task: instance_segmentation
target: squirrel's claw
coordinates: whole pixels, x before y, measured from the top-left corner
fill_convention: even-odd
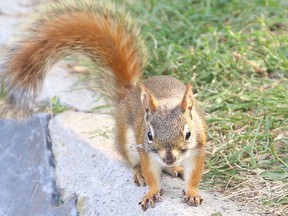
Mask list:
[[[197,191],[193,191],[189,193],[186,193],[183,189],[183,194],[184,196],[182,201],[183,203],[187,203],[190,206],[194,206],[196,207],[202,204],[203,200]]]
[[[151,209],[152,208],[156,207],[155,206],[155,202],[160,202],[162,201],[161,196],[163,195],[163,191],[162,189],[158,192],[154,193],[149,191],[143,198],[139,203],[139,205],[141,205],[143,211],[147,211],[146,210],[150,204]]]

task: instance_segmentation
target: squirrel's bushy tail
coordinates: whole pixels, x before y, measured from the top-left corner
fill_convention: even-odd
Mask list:
[[[35,98],[41,89],[45,75],[51,66],[73,51],[78,51],[89,57],[101,69],[96,72],[103,85],[102,88],[113,102],[119,102],[133,87],[141,75],[146,62],[146,57],[145,48],[139,34],[139,29],[121,9],[116,9],[115,5],[100,2],[96,0],[66,0],[45,7],[43,11],[40,11],[38,17],[30,27],[26,35],[10,52],[6,57],[2,68],[4,69],[4,81],[7,103],[11,109],[24,114],[32,109]]]

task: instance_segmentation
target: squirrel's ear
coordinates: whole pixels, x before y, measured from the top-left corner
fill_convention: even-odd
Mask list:
[[[159,105],[157,100],[153,95],[145,86],[141,84],[140,86],[141,92],[141,100],[143,108],[145,112],[146,117],[151,113],[153,113],[157,109]]]
[[[186,112],[188,109],[190,114],[191,112],[193,107],[194,101],[193,93],[192,89],[192,85],[191,84],[187,84],[185,93],[181,103],[181,106],[180,107],[182,108],[183,112]]]

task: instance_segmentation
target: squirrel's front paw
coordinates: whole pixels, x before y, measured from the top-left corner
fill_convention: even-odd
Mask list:
[[[183,201],[183,202],[188,204],[188,205],[197,207],[197,206],[201,205],[203,200],[200,195],[197,189],[197,188],[190,190],[187,192],[186,193],[183,189],[183,196],[184,194]]]
[[[149,204],[151,208],[154,208],[155,204],[155,202],[159,202],[161,201],[161,197],[163,194],[163,190],[161,189],[160,191],[152,192],[154,191],[149,191],[143,198],[139,203],[139,205],[141,205],[143,211],[145,211],[148,207]]]
[[[183,181],[184,171],[183,167],[179,166],[174,166],[176,167],[163,167],[163,171],[167,173],[168,174],[169,174],[174,177],[178,177],[182,179]]]

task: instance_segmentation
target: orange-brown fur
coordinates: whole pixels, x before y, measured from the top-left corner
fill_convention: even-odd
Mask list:
[[[135,184],[141,185],[148,184],[148,191],[140,203],[144,211],[149,205],[154,208],[154,203],[161,197],[160,182],[162,169],[168,172],[182,175],[184,171],[186,185],[184,201],[191,205],[199,205],[202,201],[197,188],[200,180],[204,165],[204,151],[206,140],[206,127],[202,113],[194,98],[191,85],[186,86],[177,79],[167,76],[153,77],[139,83],[146,61],[146,54],[137,28],[125,14],[121,13],[110,7],[97,1],[88,0],[78,1],[74,0],[66,1],[62,0],[44,11],[31,27],[28,35],[15,46],[7,57],[4,63],[4,74],[8,106],[19,112],[26,113],[31,110],[35,98],[40,90],[47,71],[52,65],[73,51],[81,52],[91,58],[102,70],[94,73],[100,82],[100,90],[106,91],[108,97],[115,105],[116,134],[115,141],[120,153],[133,170]],[[136,152],[129,151],[130,147],[138,146]]]

